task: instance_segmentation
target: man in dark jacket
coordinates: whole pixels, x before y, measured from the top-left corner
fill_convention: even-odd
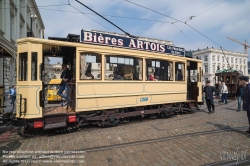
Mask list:
[[[240,84],[237,88],[236,96],[238,100],[238,107],[237,111],[241,111],[242,109],[242,102],[244,98],[244,87],[241,85]]]
[[[68,69],[66,64],[63,64],[62,67],[63,71],[61,75],[62,82],[61,83],[60,88],[57,94],[63,98],[67,100],[66,101],[65,103],[62,103],[62,106],[66,105],[67,103],[67,106],[70,102],[69,96],[69,92],[70,88],[68,84],[71,79],[72,79],[70,73],[69,69]],[[65,95],[61,93],[65,90]]]
[[[245,87],[244,91],[244,95],[243,108],[247,113],[248,120],[249,124],[249,128],[246,132],[250,134],[250,88],[249,77],[245,76],[240,76],[239,79],[239,84],[243,86],[244,87]]]
[[[203,93],[205,96],[207,107],[209,112],[210,113],[208,114],[213,113],[215,112],[214,99],[214,93],[216,93],[216,91],[215,87],[211,86],[210,85],[210,81],[207,81],[206,83],[206,87],[204,87],[203,92]],[[212,110],[211,112],[211,108],[212,106]]]

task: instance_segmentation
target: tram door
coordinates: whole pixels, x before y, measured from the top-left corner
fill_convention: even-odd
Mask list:
[[[199,101],[200,94],[201,89],[199,88],[201,85],[200,72],[202,71],[199,71],[199,64],[198,62],[194,62],[190,61],[188,62],[187,71],[187,98],[188,100],[192,100]]]
[[[46,108],[46,109],[43,110],[47,110],[47,108],[45,107],[52,107],[56,108],[65,105],[66,100],[58,95],[57,94],[60,88],[61,81],[61,73],[63,72],[62,65],[66,64],[68,69],[72,71],[72,74],[75,73],[75,56],[76,48],[74,47],[61,46],[45,44],[43,46],[43,53],[42,74],[42,87],[43,85],[41,97],[42,99],[41,103],[42,107]],[[70,95],[72,94],[71,98],[74,98],[73,92],[69,91]],[[73,102],[73,100],[71,100],[70,105],[72,109],[73,107],[71,105]],[[64,94],[65,92],[66,91],[61,92]]]

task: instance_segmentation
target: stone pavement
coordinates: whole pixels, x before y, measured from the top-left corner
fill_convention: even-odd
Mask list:
[[[131,122],[114,127],[103,128],[95,126],[88,126],[81,128],[81,130],[70,133],[54,134],[43,132],[36,132],[33,137],[25,139],[20,138],[17,134],[15,136],[15,140],[12,140],[11,134],[1,133],[0,139],[2,134],[9,135],[9,140],[0,142],[0,152],[7,151],[57,151],[67,151],[71,150],[80,152],[80,158],[74,160],[84,161],[85,163],[71,165],[164,165],[204,165],[208,164],[212,165],[219,162],[232,161],[233,159],[229,154],[239,154],[237,159],[250,160],[250,136],[244,132],[248,127],[246,111],[236,112],[237,102],[232,100],[230,103],[216,106],[216,112],[213,114],[207,114],[207,110],[204,105],[197,113],[179,115],[168,118],[144,119],[140,122],[138,119]],[[52,159],[44,158],[42,161],[46,162],[58,160],[50,157]],[[0,161],[7,158],[2,156]],[[14,130],[9,133],[16,133]],[[48,156],[49,152],[44,153]],[[69,165],[71,164],[59,164],[62,165]],[[43,153],[39,152],[40,156]],[[28,164],[20,164],[23,165],[30,165]],[[39,161],[33,159],[32,161]]]

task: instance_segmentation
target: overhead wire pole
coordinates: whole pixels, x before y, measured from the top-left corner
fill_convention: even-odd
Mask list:
[[[101,17],[105,20],[109,22],[110,23],[123,32],[130,37],[135,38],[139,38],[137,37],[132,35],[122,29],[107,19],[101,15],[90,8],[81,2],[77,0],[75,1],[79,3],[82,5],[93,12]]]

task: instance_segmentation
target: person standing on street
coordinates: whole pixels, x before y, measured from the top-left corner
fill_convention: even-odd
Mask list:
[[[222,84],[220,80],[218,83],[218,91],[219,101],[217,102],[221,102],[222,98],[221,90],[222,88]]]
[[[213,113],[215,112],[214,99],[214,93],[216,93],[216,91],[215,87],[211,86],[210,85],[210,81],[208,81],[207,80],[206,85],[203,90],[203,94],[205,95],[205,98],[207,106],[209,112],[207,113],[211,114],[209,113]],[[212,107],[212,112],[211,110]]]
[[[221,103],[224,103],[224,99],[225,100],[225,104],[229,103],[228,102],[227,97],[228,93],[228,89],[226,85],[225,86],[225,82],[222,82],[221,95],[222,93]]]
[[[248,120],[249,124],[249,129],[246,131],[249,135],[250,133],[250,99],[249,101],[250,97],[250,90],[249,77],[245,76],[240,76],[239,79],[239,84],[243,86],[244,88],[245,86],[244,92],[243,107],[243,108],[247,113]]]
[[[15,104],[14,103],[16,99],[16,87],[14,86],[13,85],[9,92],[8,98],[11,98],[11,104]]]
[[[57,95],[61,96],[62,98],[66,99],[66,102],[64,103],[63,104],[64,107],[67,103],[67,106],[70,102],[69,96],[69,92],[70,88],[68,84],[71,79],[72,79],[69,72],[70,72],[69,69],[68,69],[66,64],[63,64],[62,67],[63,71],[61,75],[62,82],[61,82],[59,91],[58,91]],[[63,92],[65,89],[65,94],[63,94]]]
[[[244,87],[241,85],[240,84],[237,88],[236,96],[238,101],[238,106],[237,111],[241,111],[242,109],[242,102],[244,98]]]

